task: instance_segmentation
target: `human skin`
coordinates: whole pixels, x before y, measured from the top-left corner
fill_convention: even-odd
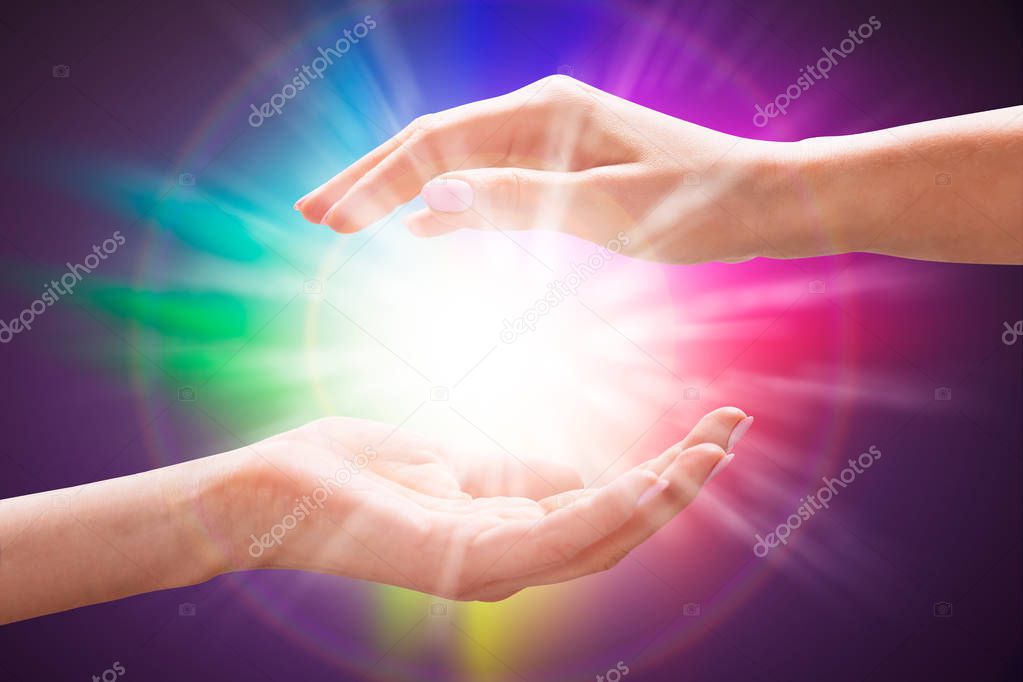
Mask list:
[[[729,463],[734,446],[753,421],[737,408],[721,408],[705,416],[679,444],[601,484],[585,486],[575,469],[545,460],[521,460],[507,453],[458,450],[373,421],[327,417],[244,448],[130,476],[0,501],[0,624],[151,591],[195,584],[232,571],[283,568],[320,572],[401,586],[457,600],[500,600],[526,587],[563,581],[610,568],[688,505],[708,479]]]
[[[756,257],[795,258],[850,252],[869,252],[916,259],[980,263],[1023,264],[1023,107],[1013,107],[859,134],[788,142],[757,141],[722,133],[659,113],[565,76],[551,76],[508,94],[423,116],[295,204],[305,218],[344,233],[359,231],[421,193],[428,207],[406,217],[408,228],[418,236],[437,236],[461,228],[511,230],[542,228],[563,231],[603,245],[624,231],[630,238],[625,254],[671,263],[736,262]]]

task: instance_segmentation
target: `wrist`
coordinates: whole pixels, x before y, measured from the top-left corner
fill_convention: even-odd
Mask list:
[[[267,465],[243,449],[214,455],[188,463],[196,465],[194,471],[190,472],[190,490],[186,493],[187,519],[192,529],[194,541],[206,579],[230,572],[260,568],[265,556],[255,556],[248,550],[253,534],[259,535],[262,520],[273,506],[269,501],[279,499],[273,477],[266,473]]]
[[[753,227],[758,238],[757,255],[768,258],[785,259],[812,257],[856,250],[855,235],[850,234],[846,224],[835,219],[843,214],[831,204],[842,179],[837,172],[836,154],[819,143],[815,138],[794,142],[757,141],[750,166],[754,178],[748,196],[758,208],[753,213]]]
[[[771,217],[779,243],[779,253],[772,257],[795,258],[876,251],[875,236],[898,212],[899,191],[909,171],[906,154],[883,137],[867,133],[847,136],[809,138],[795,142],[769,143],[776,146],[772,153],[777,160],[776,182]],[[883,170],[886,181],[879,183],[877,177]]]
[[[823,251],[820,222],[815,215],[812,193],[807,187],[808,182],[820,177],[824,171],[823,159],[802,143],[743,140],[716,166],[722,180],[714,201],[728,216],[732,225],[728,231],[723,254],[718,254],[718,259],[728,262],[742,261],[757,257],[784,259],[822,255]]]

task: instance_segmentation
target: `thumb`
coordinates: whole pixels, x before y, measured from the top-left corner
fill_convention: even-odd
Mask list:
[[[461,228],[511,230],[533,229],[560,222],[557,210],[570,210],[583,192],[581,180],[576,173],[515,168],[485,168],[444,174],[432,180],[423,187],[421,195],[428,208],[409,215],[406,222],[412,232],[420,236],[433,236]]]

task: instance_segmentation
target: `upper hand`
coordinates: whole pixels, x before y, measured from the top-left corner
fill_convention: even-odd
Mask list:
[[[765,188],[777,143],[751,141],[710,130],[640,106],[565,76],[552,76],[508,94],[421,117],[348,168],[298,201],[296,207],[307,220],[328,225],[339,232],[354,232],[383,217],[421,192],[428,207],[410,215],[405,222],[414,234],[433,237],[459,228],[510,229],[550,228],[565,231],[602,245],[618,239],[625,253],[668,262],[735,261],[751,257],[770,247],[759,238],[756,225],[763,221]]]

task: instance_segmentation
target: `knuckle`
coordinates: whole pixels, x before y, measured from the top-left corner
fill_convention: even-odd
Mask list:
[[[581,82],[571,76],[564,74],[553,74],[543,78],[539,82],[546,88],[560,89],[567,88],[576,88]]]
[[[427,150],[440,129],[442,124],[442,113],[428,113],[420,116],[413,120],[409,127],[409,133],[403,144],[406,150],[414,154]]]
[[[561,543],[548,543],[539,551],[540,563],[546,566],[560,564],[566,562],[573,554],[568,545]]]
[[[617,566],[628,554],[628,552],[624,550],[619,550],[607,557],[602,561],[600,569],[601,572],[610,570]]]
[[[547,77],[540,82],[537,98],[541,101],[564,103],[566,102],[579,104],[589,99],[585,95],[585,84],[578,80],[569,76],[561,74],[556,74]]]
[[[726,427],[731,427],[745,416],[742,411],[735,407],[722,407],[714,411],[714,417],[721,426]]]
[[[579,174],[579,191],[585,190],[592,197],[604,200],[617,198],[630,190],[623,187],[623,177],[620,171],[612,167],[601,166],[596,168],[587,169]]]
[[[496,177],[490,189],[495,203],[500,206],[505,207],[513,212],[519,208],[521,193],[526,180],[520,172],[514,169],[508,169],[500,172]]]
[[[409,124],[408,128],[410,135],[422,134],[425,131],[432,129],[436,125],[438,114],[434,113],[427,113],[417,117]]]

